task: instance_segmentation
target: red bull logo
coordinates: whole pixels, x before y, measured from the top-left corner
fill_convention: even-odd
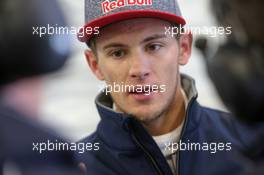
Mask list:
[[[105,1],[101,3],[102,9],[102,10],[104,14],[109,12],[117,8],[119,8],[127,6],[136,6],[134,5],[141,6],[152,5],[153,0],[119,0],[113,1],[105,0]]]

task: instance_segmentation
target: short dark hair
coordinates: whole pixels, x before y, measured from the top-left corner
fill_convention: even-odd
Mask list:
[[[97,55],[96,44],[96,36],[93,36],[91,39],[86,42],[86,44],[91,50],[95,55]]]

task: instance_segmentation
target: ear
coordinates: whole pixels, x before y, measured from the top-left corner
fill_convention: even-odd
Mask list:
[[[91,50],[87,49],[85,52],[86,59],[90,68],[95,76],[100,80],[104,80],[104,77],[99,67],[98,61],[95,55]]]
[[[179,63],[181,65],[186,65],[188,62],[191,55],[192,45],[193,37],[191,32],[189,33],[185,33],[180,36],[179,43],[180,52]]]

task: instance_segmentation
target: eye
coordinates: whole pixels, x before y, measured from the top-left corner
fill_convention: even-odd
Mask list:
[[[108,54],[108,55],[114,58],[121,58],[125,56],[126,54],[125,50],[115,50],[111,52]]]
[[[160,44],[151,44],[147,46],[147,51],[152,51],[150,52],[157,51],[163,46]]]

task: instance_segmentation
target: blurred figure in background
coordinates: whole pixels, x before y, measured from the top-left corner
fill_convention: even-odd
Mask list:
[[[204,53],[209,75],[214,83],[222,99],[228,108],[240,119],[245,123],[253,128],[259,128],[259,136],[257,140],[246,149],[241,150],[242,154],[238,156],[238,161],[247,161],[245,169],[247,169],[249,174],[253,174],[255,175],[264,173],[264,116],[264,34],[263,36],[264,26],[263,22],[264,14],[263,8],[264,2],[261,0],[254,0],[250,1],[244,0],[211,0],[211,5],[215,16],[219,24],[224,27],[231,26],[233,32],[222,45],[220,45],[216,53],[210,52],[206,39],[202,38],[196,41],[196,46]]]
[[[264,52],[264,38],[263,34],[264,26],[263,21],[264,15],[263,8],[264,2],[260,0],[247,1],[245,0],[235,0],[229,1],[223,0],[219,1],[213,0],[211,2],[213,10],[219,24],[224,27],[231,26],[232,28],[232,33],[226,40],[226,42],[221,45],[216,53],[212,58],[213,53],[211,53],[209,47],[206,47],[206,42],[200,42],[207,40],[200,39],[196,43],[205,55],[208,67],[209,74],[214,82],[218,91],[226,105],[243,120],[249,122],[259,122],[264,120],[263,116],[264,112]]]
[[[39,27],[50,25],[58,25],[65,26],[66,23],[61,10],[56,1],[52,0],[45,1],[39,0],[27,0],[23,1],[17,0],[1,0],[0,3],[0,174],[9,175],[42,175],[77,174],[77,172],[72,152],[66,151],[54,151],[39,153],[39,143],[43,143],[48,141],[56,143],[60,142],[67,143],[49,129],[32,120],[37,117],[40,103],[42,75],[48,73],[55,71],[62,67],[68,58],[70,51],[70,43],[68,35],[52,35],[39,37],[38,32],[40,32]]]

